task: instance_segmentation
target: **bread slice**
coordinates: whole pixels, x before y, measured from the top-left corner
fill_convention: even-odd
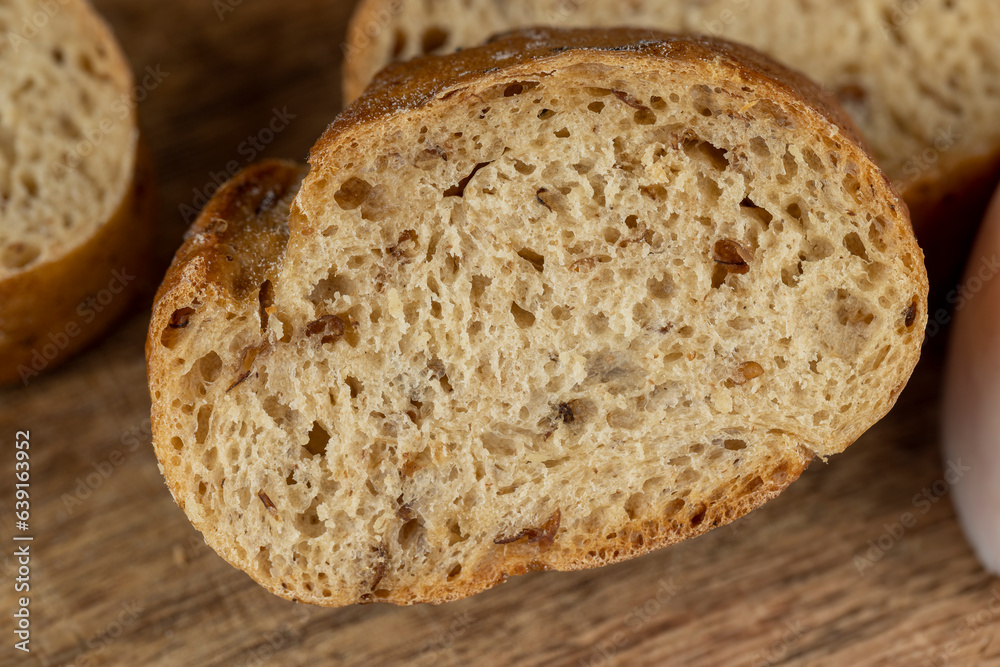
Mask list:
[[[270,163],[246,172],[223,189],[200,218],[158,294],[147,347],[156,453],[173,496],[215,550],[278,595],[315,604],[440,602],[468,596],[527,570],[588,568],[630,558],[729,522],[778,494],[814,459],[840,452],[890,409],[917,361],[926,319],[926,276],[902,201],[863,149],[846,118],[814,85],[747,49],[718,41],[627,30],[566,32],[544,30],[513,34],[485,47],[390,68],[360,101],[340,116],[312,151],[307,178],[294,166]]]
[[[45,370],[50,370],[94,339],[126,308],[147,263],[150,208],[148,162],[140,154],[131,70],[109,30],[85,1],[65,0],[46,6],[27,0],[0,2],[0,34],[4,35],[0,56],[0,200],[0,383],[29,382]]]
[[[392,61],[477,45],[495,33],[542,24],[569,27],[631,25],[713,35],[748,44],[812,77],[837,96],[869,142],[874,156],[910,205],[917,235],[933,260],[932,275],[944,285],[960,266],[1000,174],[1000,41],[1000,3],[984,0],[919,0],[853,0],[794,2],[779,0],[498,0],[361,0],[346,40],[345,97],[349,102],[359,96],[377,71]]]

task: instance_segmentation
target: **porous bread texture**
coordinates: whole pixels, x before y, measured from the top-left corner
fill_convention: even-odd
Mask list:
[[[135,170],[138,135],[134,106],[129,104],[132,76],[106,26],[83,1],[67,0],[52,3],[51,16],[32,0],[5,0],[0,3],[0,66],[5,74],[0,79],[0,280],[44,263],[58,260],[90,237],[111,217],[129,191]],[[46,17],[43,27],[34,26],[39,14]],[[24,30],[25,20],[34,30]]]
[[[51,370],[97,336],[128,307],[130,294],[139,286],[148,255],[151,177],[148,160],[140,148],[130,68],[108,28],[83,0],[65,0],[41,4],[27,0],[1,0],[0,5],[0,161],[0,384],[31,380],[43,370]]]
[[[776,0],[631,0],[627,2],[596,0],[362,0],[348,33],[345,70],[345,100],[355,100],[381,68],[393,61],[480,44],[493,34],[536,25],[571,27],[631,25],[713,35],[750,45],[818,80],[840,100],[870,142],[875,157],[910,202],[932,207],[946,175],[958,171],[968,178],[978,171],[995,169],[1000,156],[1000,12],[1000,3],[989,0],[923,0],[914,3],[895,0],[854,0],[791,2]]]
[[[837,113],[787,84],[794,76],[734,46],[633,31],[563,33],[543,31],[501,39],[488,47],[400,67],[336,122],[310,155],[312,168],[296,196],[296,169],[270,163],[239,176],[210,204],[160,290],[148,341],[154,442],[164,475],[178,503],[214,549],[278,595],[315,604],[440,602],[465,597],[528,570],[585,568],[615,562],[696,535],[748,512],[786,488],[813,458],[840,452],[890,409],[917,361],[926,318],[926,278],[904,205],[849,131],[829,119]]]

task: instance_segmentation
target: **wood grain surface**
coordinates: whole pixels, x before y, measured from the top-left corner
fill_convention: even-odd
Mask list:
[[[845,454],[815,465],[780,498],[747,518],[690,542],[618,566],[578,573],[541,573],[520,577],[474,599],[436,607],[391,608],[382,605],[329,610],[296,605],[271,596],[209,550],[169,497],[151,452],[143,349],[151,293],[110,338],[60,371],[0,395],[1,625],[0,665],[580,665],[1000,665],[1000,582],[983,573],[964,540],[948,497],[952,484],[961,483],[961,467],[939,461],[937,431],[941,373],[940,334],[932,344],[896,410]],[[166,74],[163,82],[142,93],[141,121],[159,173],[159,262],[166,262],[183,235],[185,213],[230,165],[261,157],[302,158],[340,107],[339,72],[346,21],[354,2],[333,0],[175,0],[163,3],[99,0],[95,3],[116,29],[140,81],[148,66]],[[15,581],[13,495],[15,433],[30,429],[32,481],[31,655],[14,650]],[[280,116],[287,126],[270,135],[260,132]]]

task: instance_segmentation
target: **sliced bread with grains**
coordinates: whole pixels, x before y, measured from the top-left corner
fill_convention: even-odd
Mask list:
[[[47,8],[28,0],[4,0],[0,2],[0,119],[0,384],[27,382],[55,367],[100,335],[128,306],[148,262],[151,211],[150,170],[140,145],[130,68],[108,27],[83,0],[63,0]]]
[[[345,100],[356,99],[379,70],[390,62],[477,45],[495,33],[539,25],[570,27],[633,25],[666,30],[709,34],[750,45],[814,78],[838,97],[868,141],[876,159],[909,204],[916,233],[928,253],[932,277],[946,290],[957,275],[1000,173],[1000,41],[1000,4],[991,0],[853,0],[794,2],[773,0],[361,0],[345,42]]]
[[[147,345],[155,450],[170,490],[193,524],[222,556],[279,596],[327,606],[377,601],[401,604],[455,600],[530,570],[587,568],[631,558],[730,522],[780,493],[815,458],[839,453],[891,408],[917,362],[926,318],[926,277],[904,204],[862,147],[848,119],[816,86],[748,49],[719,41],[632,30],[578,31],[539,30],[508,35],[487,46],[391,67],[336,121],[312,150],[308,175],[292,164],[270,163],[252,168],[221,189],[192,230],[158,293]]]

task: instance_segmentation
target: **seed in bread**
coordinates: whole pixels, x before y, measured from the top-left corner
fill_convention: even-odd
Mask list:
[[[839,453],[889,410],[917,362],[926,316],[926,278],[904,205],[865,151],[846,117],[809,82],[742,46],[647,31],[539,31],[511,34],[488,46],[393,67],[313,147],[305,180],[294,166],[270,163],[251,169],[224,187],[202,215],[158,294],[147,347],[156,453],[173,496],[215,550],[278,595],[316,604],[444,602],[477,593],[515,574],[542,569],[578,569],[620,561],[696,535],[743,515],[785,489],[813,459]]]
[[[0,56],[0,246],[0,383],[27,382],[56,366],[101,334],[125,309],[147,262],[150,208],[148,167],[140,151],[131,70],[109,29],[82,0],[61,0],[41,27],[31,22],[40,14],[39,4],[25,0],[4,0],[0,2],[0,34],[4,35]]]

